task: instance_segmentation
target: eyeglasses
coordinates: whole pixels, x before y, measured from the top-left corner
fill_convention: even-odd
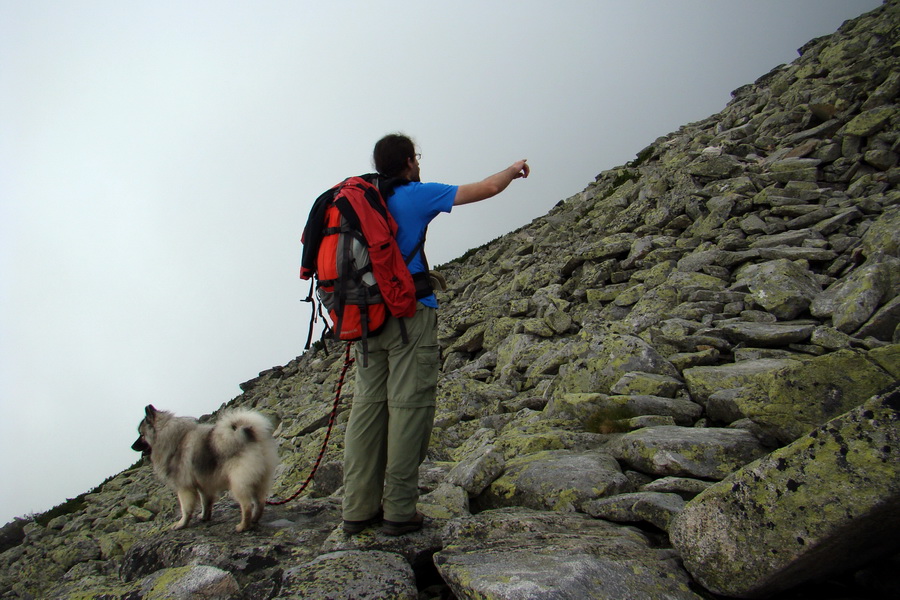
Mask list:
[[[416,153],[415,155],[416,161],[421,160],[422,156],[422,154],[420,153]]]

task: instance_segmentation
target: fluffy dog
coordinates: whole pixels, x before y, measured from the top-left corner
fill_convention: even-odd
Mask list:
[[[131,447],[149,457],[156,475],[177,493],[181,510],[181,519],[173,525],[174,530],[187,527],[199,499],[201,506],[201,519],[205,521],[211,519],[212,505],[217,495],[228,488],[241,507],[241,520],[236,529],[238,533],[247,530],[260,520],[271,487],[275,468],[278,462],[271,422],[260,413],[248,410],[232,410],[224,413],[214,425],[200,424],[193,418],[176,416],[148,405],[145,410],[145,416],[138,428],[140,436]]]

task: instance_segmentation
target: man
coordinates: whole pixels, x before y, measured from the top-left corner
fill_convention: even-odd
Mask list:
[[[398,319],[390,318],[381,333],[368,341],[368,367],[357,360],[356,388],[345,436],[343,530],[351,535],[383,520],[382,531],[391,536],[421,530],[424,516],[415,509],[418,498],[418,468],[425,458],[433,425],[437,379],[440,368],[436,317],[437,301],[433,293],[419,300],[415,316],[404,320],[408,341],[404,341]],[[525,160],[517,161],[507,168],[479,182],[460,186],[420,182],[419,157],[411,139],[402,134],[389,134],[376,143],[373,155],[376,171],[385,178],[400,178],[408,181],[396,187],[387,200],[388,208],[398,225],[397,242],[404,257],[416,252],[409,264],[411,274],[427,271],[422,244],[428,224],[441,212],[449,213],[454,206],[476,202],[500,194],[514,179],[527,177],[530,170]]]

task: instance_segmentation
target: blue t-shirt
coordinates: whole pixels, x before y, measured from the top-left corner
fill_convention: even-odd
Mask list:
[[[456,196],[457,186],[435,183],[410,182],[396,188],[387,201],[388,208],[398,225],[397,242],[403,256],[407,257],[422,240],[429,223],[441,212],[450,213]],[[414,256],[409,264],[410,272],[416,274],[426,270],[421,251]],[[418,301],[433,308],[439,307],[436,298],[433,294]]]

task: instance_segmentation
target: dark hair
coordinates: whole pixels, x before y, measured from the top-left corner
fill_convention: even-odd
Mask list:
[[[380,175],[387,177],[398,177],[408,166],[408,159],[415,159],[415,146],[412,140],[406,135],[395,133],[386,135],[376,143],[373,153],[374,166]]]

